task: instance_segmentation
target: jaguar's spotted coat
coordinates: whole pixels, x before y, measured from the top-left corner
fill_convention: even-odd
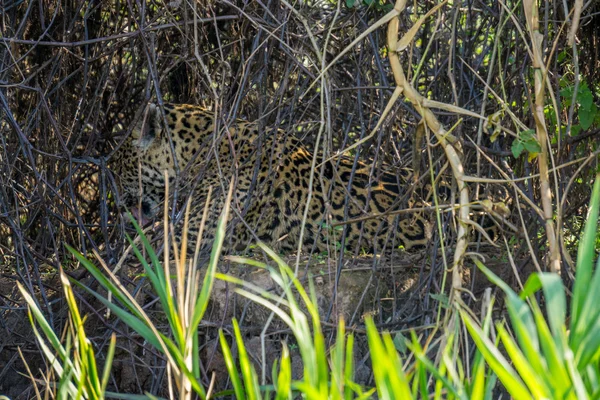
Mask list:
[[[226,127],[217,124],[213,113],[196,106],[164,104],[164,116],[158,106],[151,104],[142,122],[138,123],[112,160],[112,168],[120,179],[121,201],[131,209],[141,203],[143,216],[150,217],[160,211],[165,191],[164,171],[167,171],[171,185],[176,182],[176,159],[179,172],[179,187],[185,194],[192,190],[191,227],[199,226],[209,187],[215,189],[210,209],[208,230],[203,236],[203,243],[209,246],[222,207],[229,179],[235,179],[234,207],[237,211],[231,215],[233,248],[240,250],[255,241],[255,237],[283,252],[292,251],[297,248],[301,225],[309,195],[309,178],[314,155],[295,138],[278,129],[260,130],[257,123],[238,121]],[[390,173],[382,173],[371,179],[371,167],[347,158],[338,158],[325,163],[315,175],[305,228],[304,247],[315,245],[322,251],[329,245],[334,248],[343,242],[347,250],[360,249],[377,253],[402,246],[407,249],[427,244],[432,225],[416,213],[387,215],[347,224],[344,240],[341,228],[330,228],[334,223],[367,216],[379,215],[422,202],[407,201],[407,197],[414,199],[424,194],[413,190],[408,197],[407,172],[402,176]],[[165,121],[169,131],[163,128]]]

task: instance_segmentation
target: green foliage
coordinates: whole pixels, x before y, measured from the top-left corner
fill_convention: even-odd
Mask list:
[[[536,136],[534,129],[528,129],[520,132],[518,136],[513,142],[511,148],[514,157],[518,158],[523,151],[527,151],[531,157],[529,158],[533,158],[542,150]]]
[[[44,355],[50,362],[51,366],[59,380],[55,395],[59,399],[74,399],[79,398],[104,400],[116,343],[116,335],[112,335],[103,373],[99,374],[94,351],[84,329],[84,321],[81,317],[69,281],[61,269],[60,277],[69,311],[69,323],[65,339],[61,341],[58,335],[53,331],[36,302],[26,289],[18,282],[18,287],[28,306],[28,315],[36,338]],[[36,322],[40,326],[41,332],[36,328]]]
[[[353,336],[349,335],[347,339],[344,334],[345,328],[342,320],[338,329],[337,341],[330,350],[329,360],[327,356],[327,351],[319,317],[314,287],[310,284],[308,293],[290,268],[271,250],[262,244],[259,246],[279,265],[277,269],[251,259],[231,256],[232,261],[245,264],[268,271],[272,280],[278,285],[283,292],[283,296],[277,296],[272,293],[256,287],[251,284],[227,275],[217,274],[217,278],[243,286],[235,292],[264,306],[280,318],[291,329],[304,365],[304,378],[299,381],[291,381],[291,368],[286,346],[279,363],[280,371],[276,371],[275,366],[273,373],[276,398],[288,398],[294,393],[301,393],[307,397],[316,399],[329,398],[339,399],[346,398],[368,398],[373,390],[365,392],[361,387],[353,382]],[[241,369],[248,368],[240,357]],[[234,362],[229,359],[228,364]]]
[[[555,399],[581,399],[598,398],[600,391],[598,384],[600,380],[600,305],[595,297],[600,289],[600,269],[594,270],[595,244],[600,201],[600,175],[596,175],[594,187],[584,234],[580,242],[577,263],[577,268],[570,313],[568,318],[566,290],[559,275],[548,273],[536,273],[529,278],[520,296],[478,260],[474,260],[477,265],[505,294],[512,330],[505,323],[498,323],[496,327],[506,355],[502,354],[488,336],[465,311],[461,312],[464,323],[486,361],[513,398],[524,399],[550,398]],[[547,321],[544,317],[535,295],[541,288],[546,302]]]
[[[366,329],[374,375],[376,388],[364,389],[354,381],[353,355],[354,337],[351,333],[346,338],[343,318],[339,322],[336,339],[327,352],[321,326],[313,285],[309,282],[309,293],[305,290],[292,271],[275,253],[261,244],[261,248],[278,264],[277,269],[252,259],[231,256],[229,260],[267,270],[282,292],[282,296],[275,295],[234,277],[217,273],[217,278],[243,286],[236,292],[266,307],[281,319],[291,329],[301,355],[304,369],[304,378],[299,381],[291,381],[287,348],[284,344],[279,370],[273,369],[274,387],[278,399],[289,398],[295,393],[309,399],[363,399],[376,397],[383,399],[405,399],[428,398],[429,391],[435,389],[435,399],[448,398],[468,399],[471,393],[486,393],[489,398],[494,379],[472,385],[464,379],[464,372],[458,373],[453,355],[455,343],[453,334],[448,335],[444,348],[441,366],[437,366],[427,357],[426,352],[415,335],[408,341],[397,335],[395,340],[389,332],[380,334],[371,318],[366,317]],[[237,397],[240,398],[242,384],[237,371],[230,370],[234,362],[227,348],[224,353]],[[406,363],[401,360],[397,349],[405,345],[410,350],[411,362]],[[254,380],[245,380],[246,393],[256,391]],[[479,380],[485,376],[485,366],[480,362],[476,362]],[[244,361],[244,357],[240,355],[240,369],[249,368]],[[240,348],[244,345],[239,339],[239,334],[235,333],[237,343]],[[262,398],[268,398],[266,386]],[[248,376],[254,376],[252,371]]]
[[[267,271],[280,291],[267,291],[232,276],[217,273],[216,268],[226,217],[221,218],[217,240],[201,291],[195,293],[193,285],[188,285],[188,292],[181,292],[186,276],[178,268],[172,280],[168,270],[164,269],[138,226],[150,263],[136,249],[169,323],[169,332],[159,332],[133,298],[119,286],[109,270],[104,271],[111,279],[106,278],[97,267],[73,250],[75,256],[122,305],[115,305],[82,284],[77,284],[93,295],[164,355],[182,383],[177,386],[181,395],[188,386],[201,398],[207,397],[199,376],[198,325],[206,307],[214,278],[238,285],[237,293],[267,308],[290,328],[294,343],[302,359],[303,377],[294,381],[288,344],[283,343],[281,355],[272,367],[272,385],[262,384],[247,351],[239,324],[233,319],[233,343],[220,330],[219,339],[233,389],[211,395],[216,398],[234,395],[238,399],[289,399],[299,396],[309,399],[364,399],[376,397],[383,399],[491,399],[495,387],[500,383],[514,399],[590,399],[600,397],[600,305],[595,297],[600,290],[600,269],[594,269],[595,245],[600,204],[600,174],[595,182],[584,234],[580,242],[575,283],[569,311],[567,307],[567,292],[559,275],[548,273],[532,274],[520,296],[478,260],[473,261],[505,294],[510,324],[500,321],[495,324],[496,336],[492,335],[492,301],[481,324],[465,306],[459,309],[460,320],[453,313],[440,335],[431,335],[425,342],[413,332],[409,339],[400,334],[380,333],[370,316],[365,319],[366,335],[369,347],[375,387],[366,389],[354,381],[354,333],[347,333],[344,321],[340,318],[335,339],[328,347],[322,327],[312,281],[307,291],[283,260],[263,244],[257,245],[276,263],[277,269],[250,258],[228,257],[232,261]],[[43,351],[59,378],[56,398],[104,399],[115,342],[114,335],[103,373],[98,373],[93,349],[86,337],[69,282],[63,273],[62,279],[71,319],[64,346],[50,327],[33,299],[23,287],[19,287],[29,306],[32,326]],[[461,320],[476,348],[471,359],[463,360],[459,355]],[[439,351],[435,362],[429,359],[427,345],[435,336]],[[182,293],[196,299],[192,308],[182,308],[179,298]],[[545,302],[546,318],[535,296],[541,288]],[[116,398],[134,399],[142,396],[110,394]],[[35,328],[34,319],[41,328],[43,335]],[[233,344],[238,354],[234,359]]]
[[[559,80],[560,89],[559,93],[562,107],[561,111],[561,115],[569,115],[570,108],[573,106],[577,118],[572,121],[570,133],[571,136],[578,136],[580,132],[588,130],[591,128],[600,126],[600,113],[597,106],[594,102],[594,87],[590,88],[586,80],[581,76],[577,87],[570,74],[567,74]],[[544,110],[544,113],[552,130],[557,131],[557,126],[558,122],[556,112],[553,106],[547,105]],[[560,134],[564,137],[566,130],[566,125],[563,119],[560,128]],[[553,144],[557,142],[557,137],[553,135],[552,140]]]
[[[575,84],[571,84],[562,78],[560,94],[565,107],[570,107],[575,100],[579,124],[573,125],[572,130],[574,135],[578,134],[581,130],[586,130],[595,125],[600,124],[600,117],[597,106],[594,102],[594,97],[586,81],[582,79],[577,88],[577,92],[575,92]]]
[[[133,241],[128,237],[136,256],[142,263],[145,273],[158,296],[159,302],[168,322],[169,332],[160,332],[136,301],[118,281],[111,271],[103,263],[104,271],[97,267],[75,250],[67,246],[75,257],[120,304],[119,305],[79,282],[74,281],[77,285],[96,298],[132,329],[138,333],[150,344],[165,355],[174,376],[174,380],[181,396],[185,397],[190,395],[190,388],[202,399],[208,397],[201,381],[198,340],[198,327],[208,305],[209,297],[213,285],[215,271],[220,255],[229,211],[229,207],[225,208],[219,220],[209,263],[201,289],[197,288],[198,276],[198,269],[195,263],[188,264],[186,260],[187,232],[189,213],[188,207],[179,258],[176,257],[175,285],[171,284],[172,277],[169,264],[168,242],[166,247],[164,264],[160,262],[150,243],[135,219],[129,214],[130,219],[141,239],[143,246],[151,262],[147,261]],[[166,216],[165,212],[165,226],[169,226]]]
[[[357,8],[363,5],[368,7],[372,7],[378,11],[388,12],[393,9],[393,5],[388,2],[384,0],[345,0],[346,7],[351,8]]]

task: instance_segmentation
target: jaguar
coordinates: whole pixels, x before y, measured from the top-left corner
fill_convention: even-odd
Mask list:
[[[431,239],[432,221],[419,212],[403,212],[399,210],[427,205],[426,199],[432,197],[424,185],[415,185],[409,170],[394,171],[388,166],[376,169],[370,164],[355,161],[356,157],[342,156],[323,161],[321,152],[313,152],[291,133],[274,127],[263,127],[257,122],[237,120],[229,124],[210,111],[199,106],[186,104],[149,104],[127,138],[123,140],[111,161],[111,167],[118,179],[120,190],[120,202],[145,222],[161,213],[167,182],[171,193],[177,188],[179,196],[191,198],[189,241],[197,241],[198,229],[208,197],[209,204],[207,224],[200,239],[203,247],[210,246],[214,238],[217,221],[224,204],[230,181],[235,181],[229,222],[228,246],[237,251],[242,251],[259,240],[283,253],[298,250],[301,230],[304,225],[301,248],[322,251],[337,249],[377,253],[400,248],[409,250],[425,246]]]

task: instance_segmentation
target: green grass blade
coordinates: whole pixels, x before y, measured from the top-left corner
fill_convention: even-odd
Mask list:
[[[190,326],[191,331],[187,335],[188,337],[195,332],[208,306],[209,298],[212,291],[217,266],[222,249],[223,243],[225,236],[231,201],[233,188],[233,181],[232,181],[222,214],[218,221],[210,258],[207,270],[199,296],[195,303],[193,317]]]
[[[172,293],[170,293],[170,285],[166,284],[164,270],[158,261],[152,264],[157,271],[153,270],[149,264],[145,260],[142,254],[128,235],[126,236],[131,245],[135,255],[142,264],[147,277],[150,281],[153,288],[157,293],[162,310],[165,312],[169,325],[174,333],[175,339],[180,346],[183,346],[185,340],[181,322],[178,317],[177,308]],[[143,232],[138,232],[139,235],[143,235]]]
[[[138,318],[142,317],[137,309],[131,301],[123,294],[119,288],[104,275],[95,265],[73,248],[65,244],[65,246],[88,271],[99,283]],[[71,281],[81,287],[83,287],[83,285],[76,281]]]
[[[235,292],[259,304],[260,304],[274,312],[282,321],[292,329],[296,328],[294,321],[282,309],[278,307],[274,304],[267,300],[259,296],[249,292],[242,289],[236,289]]]
[[[600,319],[596,319],[588,329],[587,334],[579,340],[578,347],[574,349],[575,357],[579,369],[584,370],[590,364],[597,363],[600,358]]]
[[[81,376],[78,377],[80,385],[84,387],[85,391],[90,398],[99,398],[101,394],[100,380],[97,371],[95,355],[92,346],[85,333],[83,321],[80,315],[70,283],[62,268],[59,270],[60,278],[69,312],[70,320],[75,331],[76,339],[78,346],[78,352],[80,357],[79,361]]]
[[[506,305],[511,319],[512,327],[520,346],[526,357],[530,361],[533,368],[539,374],[543,374],[545,367],[538,356],[540,350],[534,318],[527,303],[523,300],[503,281],[477,259],[473,258],[473,260],[479,269],[487,276],[490,281],[503,290],[506,296]]]
[[[158,274],[158,278],[161,282],[160,287],[166,287],[166,283],[164,275],[164,271],[161,263],[153,247],[148,240],[142,229],[139,225],[137,221],[132,215],[128,210],[127,215],[135,229],[146,251],[155,270],[159,272]],[[136,244],[135,246],[129,237],[127,237],[134,250],[134,252],[138,250]],[[138,257],[139,260],[145,262],[144,257],[140,254]],[[165,245],[169,245],[166,242]]]
[[[492,369],[513,398],[521,400],[526,400],[533,399],[527,388],[521,380],[516,372],[496,347],[487,337],[471,318],[468,314],[463,311],[459,311],[465,325],[477,347],[490,367]]]
[[[591,330],[600,317],[600,305],[597,298],[597,294],[600,293],[600,257],[597,261],[595,270],[589,288],[588,293],[584,300],[584,306],[580,313],[577,321],[572,321],[571,326],[575,326],[575,330],[570,332],[570,346],[578,355],[576,359],[581,367],[583,367],[580,360],[593,358],[592,354],[596,352],[597,348],[587,347],[582,347],[581,343],[585,338],[595,334],[596,332]]]
[[[27,290],[23,287],[21,283],[17,281],[17,286],[29,307],[29,310],[37,322],[45,336],[48,340],[62,361],[67,360],[67,354],[61,343],[60,339],[56,335],[46,320],[34,299],[31,296]]]
[[[61,360],[65,363],[65,368],[60,362],[56,355],[47,345],[37,328],[34,322],[34,317],[31,306],[28,311],[28,316],[33,332],[44,355],[48,361],[49,365],[54,369],[59,377],[64,377],[66,368],[70,371],[74,369],[72,362],[68,356]],[[69,392],[69,398],[75,398],[77,395],[77,389],[69,377],[69,378],[63,387]],[[68,355],[68,351],[60,345],[60,347],[64,353]],[[70,337],[67,337],[67,344],[70,340]],[[17,285],[21,285],[18,281]]]
[[[148,327],[144,321],[131,313],[124,310],[114,303],[109,301],[101,295],[79,282],[72,281],[78,286],[86,291],[93,296],[113,312],[117,317],[128,325],[132,329],[139,334],[156,348],[161,350],[160,342],[152,329]]]
[[[447,367],[447,363],[443,363],[438,367],[431,362],[427,357],[424,350],[421,347],[415,334],[413,332],[413,338],[412,342],[407,344],[407,345],[414,355],[419,361],[437,380],[436,386],[446,388],[447,393],[454,398],[467,400],[467,397],[463,390],[458,390],[446,376]]]
[[[346,348],[345,358],[344,375],[344,400],[352,400],[352,395],[354,383],[354,335],[350,334],[347,339]]]
[[[245,391],[234,361],[230,348],[223,334],[222,330],[219,330],[219,338],[221,346],[223,357],[225,362],[229,377],[230,378],[236,395],[236,399],[241,400],[246,400]]]
[[[110,373],[114,357],[115,350],[116,346],[116,335],[114,332],[111,336],[109,347],[106,358],[103,373],[101,384],[101,393],[105,393],[110,377]]]
[[[245,347],[240,329],[236,319],[232,320],[235,338],[238,348],[238,357],[244,383],[245,390],[249,400],[258,400],[260,397],[260,390],[256,373]]]
[[[471,371],[472,379],[470,384],[468,387],[470,398],[474,400],[483,400],[487,398],[488,394],[486,387],[486,383],[490,378],[486,379],[486,374],[485,361],[481,353],[477,349],[476,351]],[[482,326],[482,331],[485,336],[488,337],[491,324],[493,307],[494,303],[494,298],[492,298],[488,307],[486,313]]]
[[[566,344],[566,342],[562,343],[564,339],[566,308],[566,303],[565,288],[559,275],[550,273],[534,273],[528,279],[523,290],[522,296],[527,297],[531,296],[541,287],[544,293],[544,297],[547,305],[547,310],[552,310],[547,313],[549,325],[553,335],[557,340],[558,345]]]
[[[593,260],[595,256],[595,244],[597,232],[597,227],[600,203],[600,174],[597,173],[592,191],[590,204],[587,217],[583,236],[579,243],[576,267],[576,277],[573,290],[571,320],[571,331],[575,331],[585,304],[585,300],[589,293],[589,288],[592,275]]]
[[[572,352],[568,351],[566,358],[566,363],[570,374],[571,382],[573,382],[573,386],[576,396],[577,400],[585,400],[589,399],[585,385],[579,372],[576,368]]]
[[[57,399],[66,399],[64,400],[72,399],[76,399],[81,398],[81,384],[76,387],[72,384],[73,374],[73,370],[67,366],[59,377],[59,381],[57,385]]]
[[[548,373],[538,375],[536,371],[530,362],[520,350],[506,329],[500,324],[497,326],[499,337],[505,348],[510,360],[527,386],[534,398],[539,399],[546,399],[553,398],[551,391],[546,384],[545,378],[550,376]]]
[[[107,398],[125,400],[167,400],[167,399],[151,395],[150,394],[144,395],[126,394],[110,392],[105,392]]]
[[[277,390],[276,395],[276,400],[287,400],[291,398],[291,381],[292,379],[291,362],[289,351],[287,345],[283,343],[282,353],[280,367],[276,382],[276,386]]]
[[[330,398],[333,400],[341,399],[344,393],[344,361],[345,339],[345,326],[343,317],[339,318],[336,341],[331,351],[331,383]]]
[[[555,398],[565,398],[566,394],[571,388],[571,384],[565,362],[564,353],[567,346],[561,344],[561,339],[552,335],[550,330],[537,303],[533,303],[534,314],[542,351],[547,365],[548,377],[546,381],[553,389]],[[562,336],[567,337],[564,331],[566,328],[563,323],[563,332]]]
[[[382,399],[404,399],[408,400],[413,398],[409,385],[404,372],[399,366],[400,364],[395,347],[390,355],[386,350],[386,347],[377,330],[371,318],[365,319],[367,334],[367,338],[371,355],[372,365],[377,366],[373,369],[378,397]]]
[[[283,298],[273,293],[268,292],[261,288],[261,287],[245,281],[242,279],[225,274],[219,273],[215,273],[215,278],[227,282],[232,283],[239,286],[249,289],[255,292],[260,294],[263,298],[267,299],[279,304],[285,308],[291,308],[290,305],[285,298]],[[271,269],[268,270],[272,271],[276,274],[277,272]],[[277,280],[274,281],[277,283]]]

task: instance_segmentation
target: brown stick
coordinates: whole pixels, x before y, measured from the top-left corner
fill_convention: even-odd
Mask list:
[[[434,134],[444,150],[450,164],[459,189],[459,204],[457,241],[454,254],[453,264],[451,270],[452,274],[451,281],[450,301],[456,301],[462,288],[462,270],[468,243],[468,227],[470,220],[470,204],[468,187],[464,181],[464,169],[458,151],[453,147],[460,145],[455,141],[451,142],[450,137],[431,110],[424,104],[425,99],[410,83],[406,78],[399,59],[399,43],[406,43],[410,38],[404,37],[398,42],[399,28],[399,19],[396,15],[388,24],[388,38],[389,58],[397,88],[401,89],[404,96],[414,104],[415,108],[423,118],[428,128]],[[405,0],[397,0],[394,8],[399,14],[405,7]]]

